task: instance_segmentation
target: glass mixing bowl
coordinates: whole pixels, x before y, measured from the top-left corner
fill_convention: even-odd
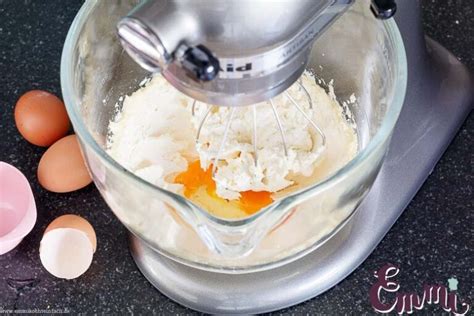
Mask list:
[[[407,77],[406,57],[401,37],[394,21],[382,21],[375,19],[369,9],[369,1],[360,1],[315,42],[307,68],[327,82],[334,81],[334,92],[340,101],[349,100],[353,93],[358,101],[348,104],[358,127],[359,152],[353,160],[326,180],[277,201],[247,219],[227,220],[215,217],[183,197],[148,183],[127,170],[111,158],[105,151],[108,123],[114,117],[119,97],[137,90],[141,81],[149,75],[129,58],[120,45],[116,35],[116,23],[138,3],[131,0],[87,0],[71,26],[63,51],[61,69],[63,96],[74,128],[78,136],[85,159],[96,185],[113,212],[130,231],[158,252],[182,263],[202,269],[227,273],[242,273],[272,268],[296,259],[320,246],[347,223],[372,185],[380,168],[404,100]]]

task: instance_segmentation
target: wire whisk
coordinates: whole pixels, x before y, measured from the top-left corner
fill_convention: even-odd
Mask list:
[[[294,107],[314,130],[319,136],[321,140],[320,146],[321,152],[326,146],[326,137],[324,133],[312,118],[314,114],[314,108],[313,101],[310,94],[300,80],[295,83],[303,93],[307,102],[303,105],[299,104],[291,94],[289,89],[282,94]],[[218,164],[217,163],[220,159],[228,138],[230,127],[238,107],[232,107],[227,116],[222,137],[218,147],[217,152],[213,159],[212,164],[213,168],[212,171],[214,176]],[[272,97],[265,102],[270,106],[275,120],[285,158],[288,158],[289,152],[289,148],[285,133],[284,127],[276,105]],[[258,135],[257,131],[258,121],[258,113],[256,105],[250,105],[252,108],[252,141],[255,166],[258,166]],[[217,110],[219,106],[206,104],[207,108],[197,126],[196,139],[196,144],[200,146],[200,140],[203,128],[205,124],[212,112]],[[196,107],[199,101],[193,100],[191,111],[194,118],[196,115]],[[310,114],[305,111],[304,106],[308,107]]]

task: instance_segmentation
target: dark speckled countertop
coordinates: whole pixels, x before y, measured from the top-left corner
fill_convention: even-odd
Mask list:
[[[59,68],[61,49],[69,26],[82,2],[78,0],[0,0],[0,159],[16,166],[26,175],[32,186],[38,209],[38,220],[34,229],[14,251],[0,257],[0,311],[19,309],[57,310],[74,313],[120,314],[124,313],[147,314],[172,314],[193,312],[171,301],[152,287],[138,271],[128,251],[126,231],[103,202],[94,186],[69,194],[53,194],[42,189],[37,183],[36,168],[44,149],[28,144],[19,134],[14,126],[13,109],[15,102],[23,92],[35,88],[48,90],[60,95]],[[448,278],[455,277],[459,280],[458,294],[473,303],[473,264],[474,260],[473,227],[473,147],[474,121],[471,114],[431,175],[401,217],[368,259],[346,279],[329,291],[316,298],[280,312],[291,314],[369,314],[374,312],[368,300],[368,291],[374,280],[372,272],[388,262],[399,265],[402,269],[398,279],[405,290],[419,290],[423,283],[446,283]],[[75,213],[86,217],[95,227],[99,242],[92,266],[88,272],[78,279],[67,281],[54,278],[43,269],[39,260],[38,249],[42,233],[49,222],[63,213]],[[474,0],[423,0],[424,22],[428,34],[443,44],[474,71]],[[441,308],[430,306],[423,311],[429,313],[441,313]]]

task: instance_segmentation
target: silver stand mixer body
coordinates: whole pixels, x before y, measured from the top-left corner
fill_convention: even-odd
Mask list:
[[[132,254],[139,268],[153,285],[170,298],[190,308],[209,313],[260,313],[279,309],[305,301],[324,292],[342,280],[353,271],[366,259],[392,226],[421,186],[434,167],[467,115],[472,110],[474,85],[471,76],[465,67],[450,53],[436,42],[424,36],[422,27],[419,1],[399,0],[396,20],[405,44],[409,70],[408,88],[404,106],[396,127],[386,159],[373,187],[349,223],[322,246],[301,259],[278,268],[256,273],[233,275],[208,272],[186,266],[169,259],[152,250],[142,241],[134,236],[130,238]]]

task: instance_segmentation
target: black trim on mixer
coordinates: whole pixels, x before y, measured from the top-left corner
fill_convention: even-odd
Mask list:
[[[220,69],[219,60],[213,56],[212,52],[203,45],[197,45],[197,46],[188,48],[185,52],[182,58],[181,63],[184,68],[191,74],[194,79],[202,81],[210,81],[214,79],[217,75]]]
[[[397,6],[395,1],[393,0],[372,0],[371,5],[371,9],[375,16],[379,19],[389,19],[389,18],[393,17],[397,10]]]

